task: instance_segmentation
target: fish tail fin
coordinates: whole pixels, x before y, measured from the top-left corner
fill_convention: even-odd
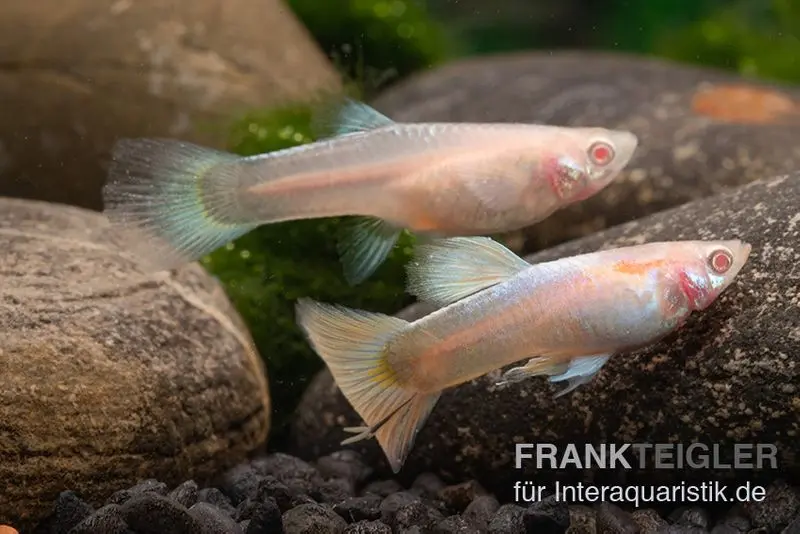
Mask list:
[[[369,278],[387,258],[396,244],[403,230],[379,218],[358,216],[345,221],[340,229],[337,246],[343,268],[345,279],[350,285],[354,286]]]
[[[253,229],[258,225],[237,219],[238,197],[238,186],[242,169],[237,163],[239,157],[233,154],[175,140],[142,138],[119,140],[114,147],[107,182],[103,189],[104,213],[110,221],[124,230],[138,231],[144,239],[137,248],[138,255],[159,270],[171,269],[196,260]]]
[[[393,471],[397,474],[405,461],[421,428],[425,423],[439,398],[441,393],[423,393],[402,386],[387,359],[386,344],[408,326],[408,321],[383,314],[350,309],[335,305],[319,303],[308,299],[299,299],[296,309],[298,324],[304,331],[312,347],[325,362],[346,399],[365,422],[366,426],[344,429],[357,435],[342,441],[343,445],[375,437],[383,450]]]

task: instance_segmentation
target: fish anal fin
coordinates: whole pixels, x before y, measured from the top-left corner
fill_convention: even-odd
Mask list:
[[[549,376],[558,375],[567,371],[569,363],[562,360],[553,362],[553,359],[545,356],[538,356],[528,360],[524,365],[511,368],[504,372],[495,384],[497,386],[503,386],[523,381],[533,377],[545,375]]]
[[[358,216],[343,222],[339,232],[337,245],[344,273],[345,278],[349,284],[356,285],[367,279],[384,262],[399,239],[402,230],[379,218]]]
[[[440,306],[448,305],[487,288],[506,281],[528,268],[530,264],[497,241],[487,237],[456,237],[420,242],[415,248],[415,256],[406,268],[408,276],[407,291],[421,300]]]

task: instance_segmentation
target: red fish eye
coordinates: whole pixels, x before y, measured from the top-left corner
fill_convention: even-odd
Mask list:
[[[614,149],[607,143],[600,141],[592,144],[588,151],[590,158],[595,165],[602,166],[609,164],[614,159],[615,155]]]
[[[711,269],[717,273],[722,274],[729,270],[733,263],[733,258],[729,252],[722,250],[717,250],[712,253],[709,258],[709,262]]]

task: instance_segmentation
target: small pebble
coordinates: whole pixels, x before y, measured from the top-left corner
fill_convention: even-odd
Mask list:
[[[283,514],[295,506],[302,504],[311,504],[315,502],[307,495],[295,491],[271,476],[266,476],[259,484],[256,500],[263,501],[269,498],[274,498]]]
[[[368,521],[364,520],[348,525],[342,534],[392,534],[392,531],[390,527],[381,521]]]
[[[467,506],[462,515],[466,520],[475,525],[485,528],[491,519],[500,507],[499,503],[495,497],[490,495],[479,495]]]
[[[288,534],[341,534],[347,526],[347,522],[329,507],[318,504],[302,504],[290,510],[283,514],[282,519],[284,531]]]
[[[637,534],[640,530],[638,525],[630,513],[611,503],[602,503],[596,507],[596,515],[598,530],[612,534]]]
[[[349,480],[355,485],[361,484],[372,474],[373,470],[364,463],[361,457],[356,451],[350,450],[342,450],[323,457],[318,460],[316,464],[319,472],[324,478],[343,478]]]
[[[742,503],[742,508],[749,517],[754,528],[764,527],[771,532],[779,532],[787,526],[800,512],[800,491],[796,488],[791,487],[782,481],[774,483],[767,488],[765,498],[761,501],[754,501]]]
[[[256,505],[249,510],[249,524],[245,534],[279,534],[284,533],[282,516],[279,508],[274,499],[268,499],[262,503],[255,503]]]
[[[370,521],[376,520],[381,518],[381,506],[382,498],[376,495],[368,495],[361,497],[354,497],[346,500],[334,506],[334,510],[348,522],[357,522],[365,520]]]
[[[413,527],[418,527],[424,531],[428,531],[444,519],[443,515],[437,510],[419,499],[406,505],[398,509],[394,516],[394,521],[388,523],[398,530],[409,529]]]
[[[441,488],[438,493],[439,499],[451,510],[455,512],[462,512],[477,496],[487,494],[486,490],[476,481],[471,480],[466,482]]]
[[[290,455],[282,453],[274,453],[253,461],[252,466],[257,472],[267,476],[273,476],[278,480],[288,485],[290,481],[294,481],[301,480],[310,481],[316,478],[320,477],[319,471],[309,463]]]
[[[384,481],[379,481],[373,482],[367,485],[362,492],[363,494],[370,493],[384,497],[388,497],[389,495],[403,491],[403,487],[395,480],[386,480]]]
[[[407,491],[401,491],[388,496],[381,501],[380,508],[381,516],[383,521],[388,524],[393,524],[395,515],[399,509],[411,503],[419,500],[419,497]]]
[[[638,527],[640,534],[653,534],[668,526],[668,522],[659,515],[655,510],[649,509],[641,509],[633,512],[632,511],[631,518]]]
[[[235,467],[229,470],[223,475],[221,483],[222,489],[227,496],[231,499],[232,504],[238,505],[246,499],[256,499],[258,495],[259,487],[264,477],[260,474],[249,464],[244,464]]]
[[[525,534],[525,525],[524,521],[525,509],[519,505],[513,504],[505,504],[498,509],[488,526],[488,532],[491,534]]]
[[[198,500],[198,493],[199,489],[197,484],[193,481],[189,480],[176,487],[173,491],[169,493],[168,497],[178,503],[187,508],[193,506]]]
[[[445,485],[437,475],[430,473],[422,473],[415,479],[411,486],[410,491],[425,497],[430,498],[436,497],[439,491],[443,489]]]
[[[564,503],[559,501],[553,496],[549,496],[539,501],[530,504],[524,513],[523,521],[527,531],[545,534],[560,534],[565,532],[570,525],[570,515],[568,506]]]
[[[230,515],[221,509],[207,502],[198,502],[187,511],[202,527],[201,533],[205,534],[243,534],[239,526]]]
[[[198,491],[197,496],[197,501],[199,502],[211,504],[227,513],[231,518],[235,513],[235,508],[228,497],[222,493],[219,489],[213,487],[209,488],[204,488]]]
[[[569,534],[597,534],[598,530],[597,519],[597,515],[595,510],[587,506],[577,505],[569,506],[570,525],[569,530]]]
[[[681,507],[672,512],[668,517],[668,520],[676,524],[691,526],[696,526],[704,529],[708,528],[710,521],[708,513],[700,507]]]
[[[106,504],[123,504],[133,497],[145,494],[150,493],[162,496],[166,496],[168,492],[168,488],[165,484],[153,479],[146,479],[129,488],[121,490],[114,493],[107,499]]]
[[[433,534],[483,534],[484,529],[478,527],[461,516],[454,515],[444,519],[437,524],[433,530]]]
[[[353,483],[346,479],[336,478],[338,479],[332,479],[319,483],[315,491],[310,495],[319,502],[334,505],[348,499],[354,495],[355,491]]]
[[[71,530],[70,529],[69,534],[129,534],[130,531],[126,522],[124,521],[120,505],[110,504],[99,509]]]
[[[52,526],[50,530],[51,534],[65,534],[71,529],[79,524],[93,513],[93,509],[72,491],[65,491],[60,493],[55,503],[53,515],[50,520]]]
[[[146,493],[141,495],[133,497],[120,507],[123,518],[130,528],[138,534],[195,534],[202,532],[201,527],[189,513],[187,509],[165,497],[152,493]]]

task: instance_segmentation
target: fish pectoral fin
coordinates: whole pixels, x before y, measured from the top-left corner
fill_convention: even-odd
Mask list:
[[[313,133],[318,138],[327,138],[363,132],[395,124],[395,122],[368,105],[349,98],[344,98],[333,104],[329,102],[325,105],[320,107],[314,112],[311,123]]]
[[[345,278],[349,284],[356,285],[367,279],[386,259],[397,242],[402,230],[381,219],[372,217],[353,217],[351,221],[346,221],[341,228],[338,239],[338,250],[343,267]]]
[[[408,276],[407,287],[408,292],[423,301],[442,306],[450,304],[509,279],[528,268],[530,264],[515,254],[500,243],[487,237],[456,237],[420,242],[415,248],[414,257],[406,268]]]
[[[574,358],[569,362],[568,367],[563,373],[556,375],[550,377],[549,381],[553,383],[567,380],[567,387],[555,394],[554,398],[558,398],[589,382],[600,370],[606,363],[613,354],[599,354]]]
[[[525,365],[512,368],[504,372],[495,384],[497,386],[503,386],[514,383],[517,383],[532,377],[544,375],[556,375],[565,372],[568,368],[569,363],[550,363],[550,358],[541,356],[530,359]]]

